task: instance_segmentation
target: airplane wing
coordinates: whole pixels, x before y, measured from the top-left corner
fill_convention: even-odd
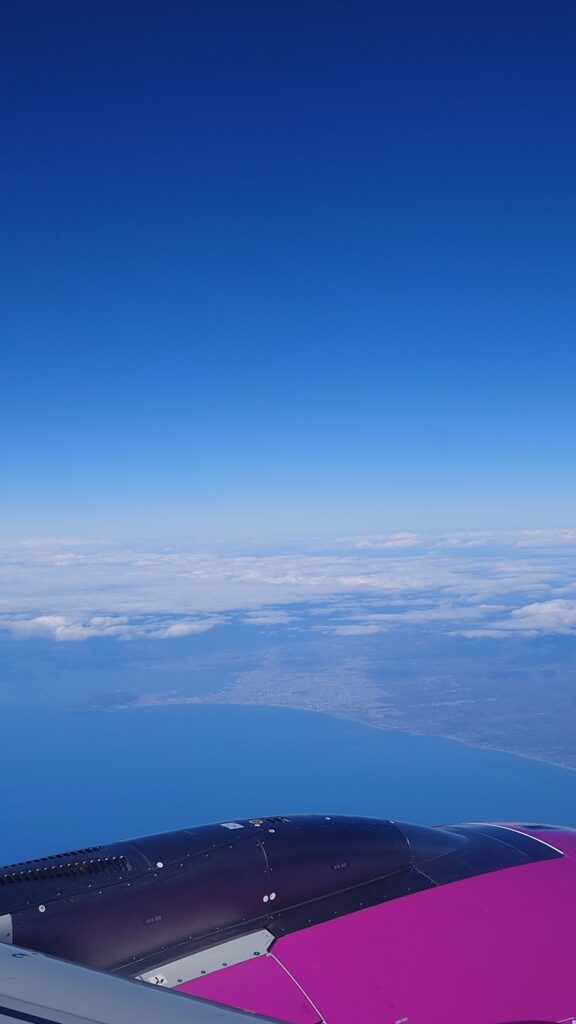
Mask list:
[[[0,943],[0,1021],[31,1024],[136,1024],[237,1024],[264,1021],[263,1017],[181,996],[164,989],[122,979],[41,954]]]
[[[576,976],[573,969],[573,922],[576,917],[576,831],[545,826],[476,824],[430,828],[377,819],[317,815],[242,819],[55,855],[0,869],[0,1015],[37,1024],[97,1021],[106,1024],[158,1021],[225,1022],[240,1011],[287,1024],[438,1024],[442,1021],[482,1024],[576,1021]],[[50,955],[29,957],[27,950]]]

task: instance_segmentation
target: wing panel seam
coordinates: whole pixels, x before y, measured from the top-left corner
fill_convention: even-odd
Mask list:
[[[315,1013],[318,1015],[318,1024],[329,1024],[319,1009],[307,993],[303,987],[285,965],[274,953],[267,953],[280,967],[286,974],[299,990]]]

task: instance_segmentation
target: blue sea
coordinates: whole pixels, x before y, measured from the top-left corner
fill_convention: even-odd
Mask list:
[[[279,709],[200,705],[155,707],[116,712],[4,711],[0,744],[0,863],[209,821],[279,813],[314,812],[373,815],[423,823],[457,822],[469,820],[542,821],[576,825],[576,772],[490,750],[476,750],[450,740],[379,731],[362,725],[313,713]]]

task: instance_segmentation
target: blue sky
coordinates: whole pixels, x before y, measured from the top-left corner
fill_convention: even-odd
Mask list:
[[[2,535],[121,537],[451,528],[518,528],[569,524],[574,511],[575,221],[574,49],[576,8],[556,0],[468,3],[213,0],[209,2],[9,0],[1,11],[3,158],[0,169],[2,203],[1,404]]]

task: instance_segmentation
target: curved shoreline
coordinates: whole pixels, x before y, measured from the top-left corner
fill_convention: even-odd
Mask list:
[[[357,724],[382,732],[415,736],[457,742],[470,749],[492,751],[544,764],[549,767],[576,772],[576,766],[560,761],[502,746],[497,746],[485,743],[473,742],[466,738],[458,735],[386,725],[368,721],[360,715],[349,714],[336,710],[309,707],[286,703],[258,701],[213,699],[206,697],[174,697],[155,699],[137,698],[134,702],[108,707],[109,711],[121,711],[170,706],[224,706],[254,708],[262,708],[303,712],[316,715],[322,715]]]

